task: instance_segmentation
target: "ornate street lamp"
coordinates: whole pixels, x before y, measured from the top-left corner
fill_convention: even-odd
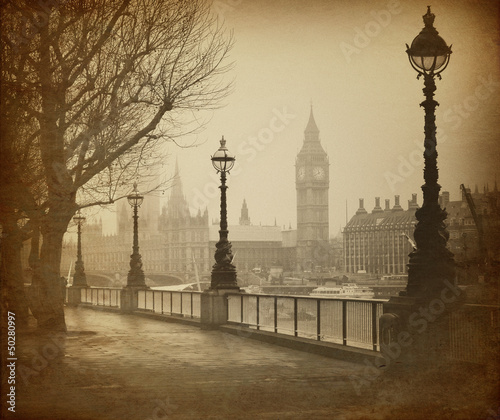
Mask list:
[[[139,253],[138,228],[138,207],[140,207],[144,199],[144,197],[140,195],[137,190],[137,183],[134,183],[134,192],[127,197],[128,202],[133,209],[134,228],[133,237],[133,253],[131,254],[130,265],[130,269],[127,278],[127,287],[139,287],[146,288],[144,273],[142,269],[142,261],[141,256]]]
[[[434,77],[441,79],[440,73],[447,67],[450,58],[451,48],[438,34],[437,30],[433,26],[435,15],[431,13],[429,5],[427,12],[423,17],[425,26],[406,51],[412,66],[418,73],[417,79],[424,75],[424,90],[425,100],[419,105],[425,108],[424,177],[425,183],[422,187],[423,193],[423,206],[416,211],[417,224],[414,233],[416,248],[410,255],[408,267],[408,283],[405,295],[412,297],[431,297],[445,288],[444,281],[453,281],[455,270],[453,255],[445,246],[449,237],[444,222],[448,213],[439,206],[439,192],[437,160],[436,139],[435,109],[439,104],[433,98],[436,88]]]
[[[210,289],[238,289],[236,268],[232,263],[233,257],[231,249],[231,244],[228,240],[227,211],[226,204],[226,175],[232,168],[235,161],[235,157],[229,154],[225,145],[226,141],[223,136],[220,142],[221,146],[211,158],[213,166],[217,172],[221,174],[221,186],[219,187],[221,191],[220,220],[219,241],[216,245],[215,259],[216,263],[213,265],[211,277],[211,285]]]
[[[82,258],[81,241],[81,225],[85,222],[86,218],[82,215],[79,209],[77,215],[72,218],[77,224],[77,259],[75,265],[75,272],[73,278],[73,286],[80,287],[87,287],[86,275],[84,268],[84,263]]]

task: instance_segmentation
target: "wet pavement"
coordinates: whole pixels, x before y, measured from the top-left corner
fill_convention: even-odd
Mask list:
[[[465,406],[468,397],[457,397],[446,403],[432,390],[433,400],[424,400],[418,383],[395,385],[390,381],[382,381],[366,366],[307,353],[249,339],[246,332],[235,335],[178,323],[164,322],[139,316],[97,311],[86,308],[65,308],[69,334],[44,336],[19,332],[17,377],[16,414],[7,412],[5,418],[30,419],[139,419],[329,419],[476,418],[487,418],[496,409],[490,398],[472,408]],[[406,387],[409,391],[395,398],[393,390]],[[440,384],[443,396],[450,390]]]

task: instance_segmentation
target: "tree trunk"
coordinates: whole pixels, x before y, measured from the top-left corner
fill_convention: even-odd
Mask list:
[[[64,284],[60,275],[60,267],[63,237],[73,213],[69,211],[62,212],[58,211],[56,215],[48,215],[41,227],[43,239],[41,249],[39,263],[35,269],[33,279],[30,296],[30,306],[40,329],[55,331],[66,331],[66,327],[64,313]]]
[[[2,220],[2,227],[3,229],[0,250],[0,269],[2,281],[2,314],[5,311],[15,312],[16,326],[21,327],[26,326],[28,318],[28,305],[24,288],[24,281],[21,260],[21,251],[23,244],[23,236],[15,221],[8,221]]]

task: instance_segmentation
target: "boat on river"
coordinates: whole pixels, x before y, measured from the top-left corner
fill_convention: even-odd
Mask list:
[[[342,285],[329,287],[323,286],[316,288],[311,291],[310,296],[314,297],[349,298],[361,298],[370,299],[374,297],[374,292],[372,288],[365,286],[359,286],[355,283],[343,283]]]

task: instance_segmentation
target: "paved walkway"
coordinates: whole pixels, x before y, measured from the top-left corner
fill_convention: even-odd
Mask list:
[[[384,392],[383,382],[373,381],[365,366],[327,358],[216,331],[202,330],[195,326],[165,322],[133,315],[123,315],[84,308],[66,308],[68,335],[47,337],[27,334],[18,338],[22,354],[18,354],[16,415],[7,412],[6,418],[36,419],[117,419],[121,420],[194,419],[416,419],[467,418],[469,411],[464,409],[462,399],[435,416],[429,414],[429,410],[436,410],[444,405],[439,399],[430,403],[421,399],[422,390],[409,388],[412,398],[408,400],[404,394],[394,397],[392,385]],[[474,408],[481,418],[487,419],[494,406],[484,404]],[[353,386],[351,378],[354,374],[367,380],[358,390]]]

